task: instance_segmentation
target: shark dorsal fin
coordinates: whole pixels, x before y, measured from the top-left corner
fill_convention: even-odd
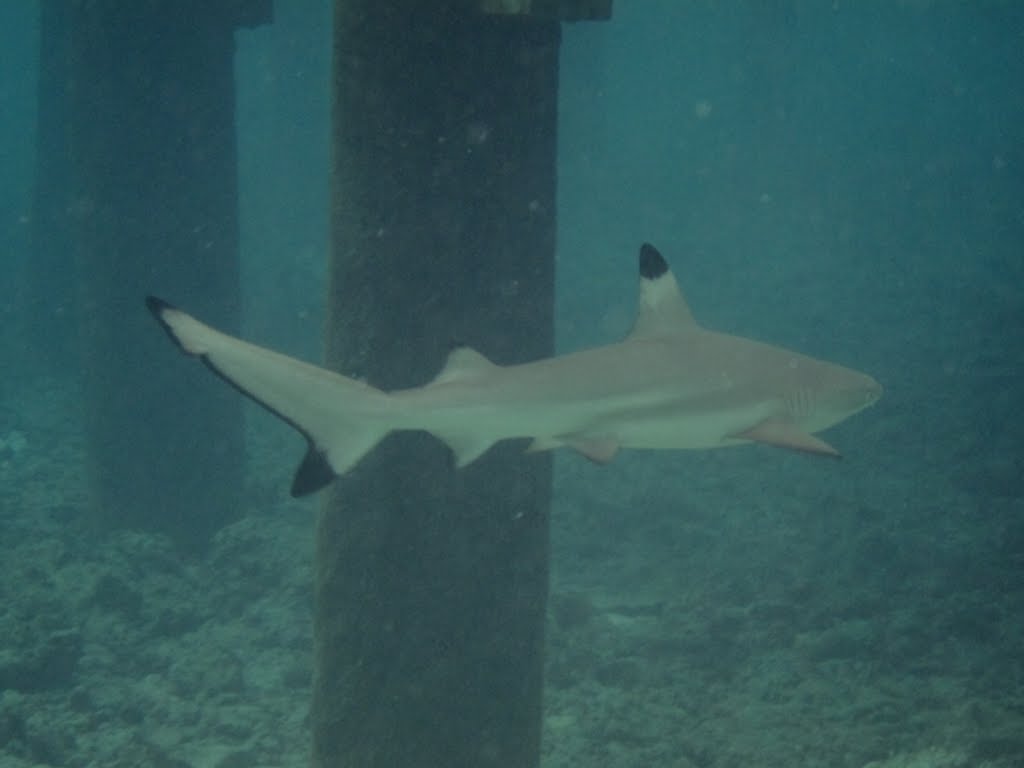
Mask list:
[[[644,242],[639,251],[639,268],[640,282],[638,307],[636,320],[629,338],[671,335],[695,326],[695,321],[675,278],[666,261],[654,246]]]
[[[454,382],[474,377],[492,370],[498,367],[484,356],[469,346],[460,345],[454,347],[449,354],[444,366],[433,382],[434,384]]]

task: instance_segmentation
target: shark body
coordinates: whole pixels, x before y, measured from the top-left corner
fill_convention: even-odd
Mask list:
[[[881,395],[881,386],[866,374],[760,342],[704,329],[696,323],[665,260],[652,245],[641,246],[639,307],[633,331],[620,342],[518,365],[496,365],[468,346],[453,350],[440,374],[426,386],[386,393],[362,382],[223,334],[160,299],[147,297],[147,306],[182,350],[203,360],[215,373],[297,429],[308,441],[308,451],[293,480],[292,495],[313,493],[353,467],[384,435],[397,430],[426,430],[449,444],[459,467],[474,461],[496,442],[510,438],[533,438],[529,450],[546,450],[568,445],[598,463],[610,461],[620,449],[705,449],[746,442],[758,442],[835,458],[840,453],[814,434],[873,404]]]

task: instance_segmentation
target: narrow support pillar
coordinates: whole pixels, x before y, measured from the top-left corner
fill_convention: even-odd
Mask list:
[[[557,21],[481,14],[464,3],[399,0],[335,0],[332,256],[328,293],[327,364],[388,389],[423,384],[438,372],[453,340],[469,344],[500,364],[536,359],[553,352],[557,76],[560,29]],[[321,510],[317,532],[313,765],[317,767],[528,768],[539,763],[544,618],[548,575],[548,513],[552,465],[547,454],[523,455],[523,444],[500,444],[471,466],[455,471],[449,449],[427,434],[394,434],[337,484]]]
[[[198,0],[154,0],[140,4],[109,0],[74,0],[67,9],[69,82],[65,115],[70,143],[71,237],[77,257],[84,389],[93,514],[101,525],[163,530],[185,547],[203,547],[210,533],[238,514],[242,479],[242,423],[238,398],[181,360],[156,337],[141,303],[146,292],[157,292],[194,309],[197,315],[223,328],[238,329],[239,287],[233,32],[238,25],[269,21],[270,0],[203,3]]]
[[[29,350],[34,369],[58,376],[79,370],[80,360],[75,305],[77,286],[77,273],[74,267],[69,215],[71,210],[68,108],[70,5],[66,0],[43,0],[39,4],[39,68],[35,165],[30,265],[26,272],[26,308],[30,321],[26,329],[29,335]]]

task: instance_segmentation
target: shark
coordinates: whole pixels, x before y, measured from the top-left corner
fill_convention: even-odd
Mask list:
[[[525,363],[498,365],[468,346],[454,346],[438,375],[424,386],[386,392],[365,382],[296,359],[218,331],[163,300],[148,295],[147,307],[182,351],[201,360],[215,374],[297,430],[307,441],[307,451],[295,474],[290,493],[297,498],[318,491],[353,468],[385,435],[398,430],[426,430],[450,446],[456,467],[467,466],[500,440],[529,438],[529,452],[569,447],[595,462],[608,463],[623,449],[708,449],[747,443],[759,443],[835,459],[841,454],[816,434],[874,404],[882,395],[882,386],[868,374],[765,343],[704,328],[696,321],[665,258],[647,242],[639,250],[639,299],[634,325],[626,337],[617,342]]]

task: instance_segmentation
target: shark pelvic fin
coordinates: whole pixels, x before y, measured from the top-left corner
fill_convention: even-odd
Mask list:
[[[743,439],[812,454],[841,458],[841,454],[833,447],[819,438],[800,429],[793,424],[779,419],[767,419],[754,427],[733,436],[738,439]]]

